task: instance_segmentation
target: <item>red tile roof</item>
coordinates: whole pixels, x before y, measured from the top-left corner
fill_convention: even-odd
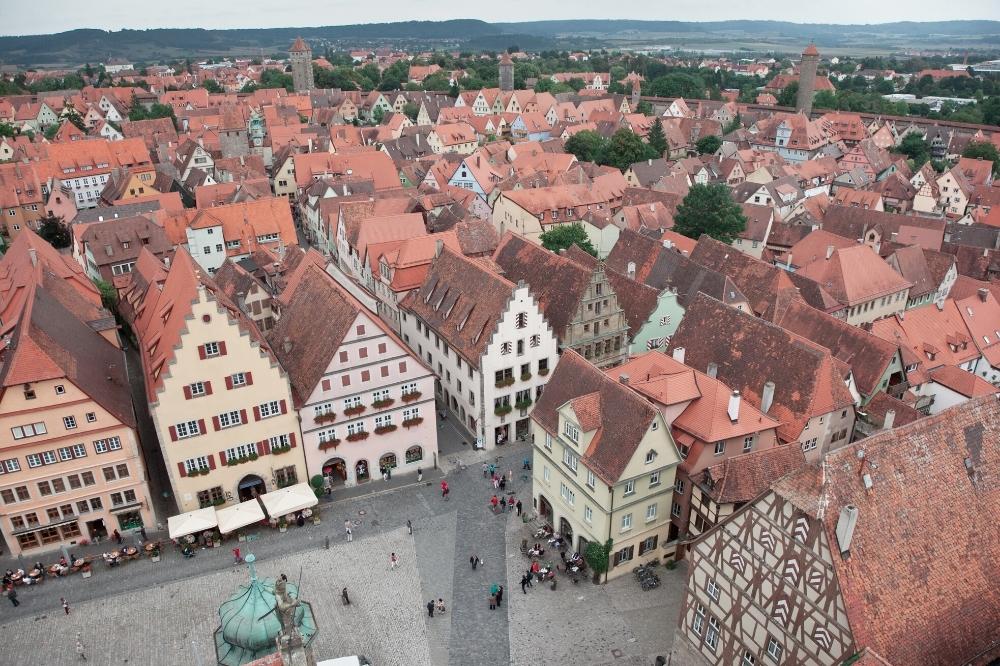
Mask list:
[[[732,457],[709,467],[692,478],[693,483],[705,489],[715,502],[720,504],[741,503],[751,501],[757,497],[783,476],[805,466],[805,457],[800,447],[792,445],[780,445],[774,447]]]

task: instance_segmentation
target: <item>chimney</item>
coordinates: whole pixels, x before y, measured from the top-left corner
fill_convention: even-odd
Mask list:
[[[791,269],[793,265],[792,261],[793,259],[793,255],[790,251],[787,257],[786,265],[789,269]]]
[[[672,358],[676,361],[680,363],[684,363],[685,355],[685,347],[678,347],[673,350],[672,354]]]
[[[936,306],[939,311],[943,311],[944,307],[944,302],[943,300],[939,300],[935,302]]]
[[[895,409],[891,409],[886,411],[883,424],[883,430],[889,430],[893,427],[896,414]]]
[[[169,269],[171,261],[171,258],[167,256],[163,258],[163,262],[165,266],[165,267]]]
[[[764,385],[761,400],[761,411],[766,414],[772,405],[775,391],[775,383],[771,381],[767,381]]]
[[[435,258],[439,257],[443,249],[444,242],[440,238],[435,240]]]
[[[828,261],[831,257],[834,251],[834,246],[830,245],[828,245],[826,249],[826,258]]]
[[[290,337],[285,336],[283,343],[283,349],[286,354],[291,352],[293,345]]]
[[[619,382],[624,385],[628,385],[629,383],[629,375],[627,374],[620,374],[619,377]]]
[[[858,518],[858,510],[856,506],[850,504],[842,507],[838,520],[836,528],[836,535],[841,555],[845,559],[849,559],[850,555],[850,547],[854,530],[856,526]]]
[[[32,266],[37,266],[37,250],[34,248],[29,248],[28,252],[29,256]]]
[[[717,378],[718,365],[714,362],[710,362],[708,365],[706,374],[712,378]]]
[[[628,262],[627,267],[627,276],[631,279],[635,279],[636,270],[636,266],[635,262]]]
[[[727,411],[730,420],[735,423],[739,419],[740,403],[741,400],[739,391],[734,390],[730,396]]]
[[[987,302],[988,293],[988,289],[984,288],[980,288],[977,293],[978,293],[979,298],[983,303]]]
[[[418,133],[414,135],[415,137],[415,142],[417,146],[420,146],[421,141],[420,134]]]

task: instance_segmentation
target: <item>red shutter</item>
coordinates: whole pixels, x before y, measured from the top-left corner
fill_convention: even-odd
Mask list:
[[[260,421],[260,410],[259,406],[254,406],[253,409],[254,417],[255,421]]]
[[[207,432],[204,419],[198,419],[199,429],[199,433],[203,434]]]
[[[207,395],[212,395],[213,391],[212,390],[212,386],[210,381],[206,381],[205,383],[204,381],[205,393]]]
[[[269,439],[265,439],[260,442],[260,446],[262,455],[270,454],[271,451],[270,446]]]
[[[212,417],[213,427],[215,431],[219,431],[220,429],[220,425],[219,418],[218,416],[214,416]]]
[[[363,347],[359,349],[359,357],[363,359],[368,357],[368,351],[366,347]]]
[[[186,477],[187,475],[185,464],[183,462],[179,462],[178,464],[180,476],[182,477]]]
[[[199,344],[198,349],[199,358],[203,360],[206,358],[206,354],[205,347],[204,345],[200,345]]]
[[[346,374],[342,376],[342,385],[346,387],[346,386],[350,386],[351,381],[350,380],[350,376]]]
[[[381,365],[380,370],[381,377],[388,377],[389,373],[388,366],[382,366]]]
[[[341,351],[340,350],[339,355],[340,362],[346,362],[348,359],[348,355],[347,351]]]
[[[225,341],[219,341],[218,343],[219,351],[219,356],[226,355],[227,351],[226,350],[226,345]]]
[[[230,391],[233,387],[232,376],[230,375],[225,378],[226,389]]]
[[[253,384],[253,380],[252,373],[248,371],[244,373],[245,375],[245,379],[246,385],[251,385]]]
[[[248,423],[247,413],[245,409],[241,409],[240,411],[241,423],[244,424]]]
[[[169,432],[171,439],[171,441],[177,441],[177,434],[175,426],[169,426]]]
[[[290,446],[294,448],[296,445],[296,437],[294,432],[290,433],[289,434],[289,438]]]
[[[407,365],[405,361],[399,363],[399,370],[402,374],[407,372]]]
[[[323,379],[322,382],[322,390],[325,391],[329,391],[331,388],[330,380],[328,379]]]
[[[386,344],[384,343],[379,343],[378,346],[378,351],[381,355],[382,354],[386,353]]]
[[[363,370],[361,374],[361,378],[362,382],[366,382],[370,380],[370,372],[367,370]]]
[[[287,407],[286,400],[282,399],[279,404],[280,404],[280,410],[281,414],[286,414],[287,412]]]
[[[227,459],[226,454],[224,451],[220,451],[219,454],[220,464],[224,466],[225,465],[227,464]]]
[[[190,400],[192,397],[191,385],[184,385],[183,390],[184,396],[186,400]]]
[[[209,469],[212,470],[216,469],[216,464],[214,455],[210,454],[207,457],[209,465]]]

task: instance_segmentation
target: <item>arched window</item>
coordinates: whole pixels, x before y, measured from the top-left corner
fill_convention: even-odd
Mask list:
[[[395,453],[389,453],[382,456],[379,461],[380,467],[384,467],[395,468],[397,465],[397,461]]]
[[[422,452],[422,447],[415,445],[407,449],[405,455],[406,463],[412,463],[416,462],[421,461],[423,457]]]

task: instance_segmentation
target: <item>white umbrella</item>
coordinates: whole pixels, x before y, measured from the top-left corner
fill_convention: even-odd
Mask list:
[[[221,509],[216,510],[219,532],[227,534],[235,530],[261,521],[265,519],[265,514],[259,503],[255,498],[241,503]]]
[[[312,488],[306,482],[273,491],[260,496],[259,498],[268,514],[272,518],[277,518],[317,505],[318,501]]]
[[[201,509],[174,516],[168,517],[168,522],[169,534],[172,539],[176,539],[185,536],[198,532],[214,528],[217,526],[218,522],[214,506]]]

